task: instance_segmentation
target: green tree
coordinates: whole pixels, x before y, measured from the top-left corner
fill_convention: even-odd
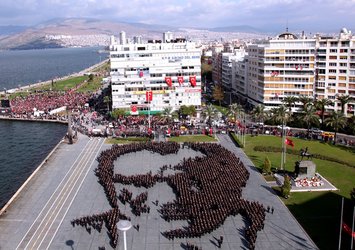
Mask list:
[[[280,106],[276,108],[272,108],[270,112],[271,112],[271,118],[270,118],[273,123],[274,121],[274,124],[281,124],[282,126],[287,125],[287,122],[291,120],[291,114],[289,110],[283,105]]]
[[[103,98],[103,102],[107,105],[107,111],[111,110],[109,108],[110,106],[109,105],[111,101],[111,100],[110,96],[106,96]]]
[[[235,122],[239,119],[240,119],[241,114],[244,112],[242,105],[236,103],[232,103],[234,104],[229,105],[229,109],[227,115],[229,117],[233,117],[233,118]]]
[[[215,100],[219,102],[219,106],[221,106],[221,102],[224,98],[224,92],[222,87],[221,84],[219,84],[215,86],[213,90],[213,96],[214,100]]]
[[[111,113],[111,117],[115,119],[116,120],[119,118],[117,117],[124,116],[126,112],[126,111],[125,109],[114,109]]]
[[[335,132],[334,137],[334,142],[332,143],[336,144],[336,139],[339,129],[343,128],[346,126],[347,120],[343,113],[339,112],[333,111],[331,115],[331,116],[326,119],[325,120],[326,125],[331,127],[333,128]]]
[[[294,96],[287,96],[281,101],[286,105],[284,106],[288,107],[290,113],[292,113],[292,108],[298,100],[298,98]]]
[[[355,115],[351,116],[348,120],[348,125],[349,129],[354,136],[355,134]]]
[[[301,115],[304,123],[306,124],[307,128],[307,135],[309,135],[310,128],[312,124],[319,125],[319,117],[316,113],[316,109],[313,104],[310,104],[306,105],[304,110]]]
[[[318,99],[315,103],[317,109],[320,110],[321,114],[321,126],[323,130],[324,128],[324,122],[325,116],[324,118],[325,111],[325,107],[331,105],[332,105],[333,102],[330,99],[324,98],[320,99]]]
[[[210,127],[212,124],[212,119],[213,121],[216,117],[217,115],[216,109],[210,104],[203,110],[202,115],[206,120],[207,118],[207,123]]]
[[[348,95],[339,95],[337,98],[338,102],[339,101],[341,105],[341,111],[344,115],[345,113],[345,105],[351,101],[352,99],[353,98]]]
[[[94,78],[94,76],[95,75],[91,74],[89,76],[88,82],[93,82]]]
[[[265,110],[265,106],[261,104],[260,104],[256,106],[255,106],[251,112],[252,115],[257,122],[261,122],[262,123],[267,119],[268,115],[267,111]]]
[[[163,122],[166,123],[170,123],[172,119],[172,109],[171,107],[167,107],[163,109],[161,113],[162,119]]]
[[[302,103],[302,110],[305,110],[307,106],[313,102],[313,99],[308,96],[302,95],[298,97],[298,101]]]
[[[288,175],[284,175],[284,182],[282,186],[281,187],[281,193],[283,197],[287,199],[289,197],[291,189],[291,184],[290,177]]]
[[[265,157],[263,166],[262,167],[263,172],[267,174],[269,174],[271,171],[271,162],[268,157]]]

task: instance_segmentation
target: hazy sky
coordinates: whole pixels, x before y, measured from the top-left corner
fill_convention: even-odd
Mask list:
[[[289,30],[322,31],[337,31],[344,27],[350,29],[355,27],[355,0],[0,0],[0,25],[31,25],[55,18],[78,17],[85,17],[130,22],[140,22],[152,24],[162,24],[175,26],[204,27],[214,27],[240,25],[250,25],[258,28],[272,30],[284,30],[288,21]]]

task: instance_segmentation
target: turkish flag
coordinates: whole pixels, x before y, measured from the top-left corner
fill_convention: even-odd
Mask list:
[[[143,77],[144,74],[142,70],[140,71],[139,72],[139,77]]]
[[[170,88],[172,85],[172,81],[171,77],[165,77],[165,81]]]
[[[131,107],[131,112],[135,112],[133,113],[137,112],[137,106],[133,105]]]
[[[179,76],[177,77],[178,81],[178,82],[180,85],[183,84],[184,80],[183,76]]]
[[[190,76],[189,80],[191,84],[192,87],[195,87],[196,85],[196,76]]]
[[[352,232],[352,229],[344,222],[343,221],[342,226],[343,230],[348,234],[354,238],[355,238],[355,232]]]
[[[290,146],[294,147],[294,144],[292,140],[287,138],[285,140],[285,144]]]
[[[146,100],[147,102],[151,102],[153,98],[153,92],[151,91],[146,91]]]

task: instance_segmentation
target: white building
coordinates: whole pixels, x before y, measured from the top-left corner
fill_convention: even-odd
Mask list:
[[[305,96],[316,99],[326,98],[332,100],[334,104],[325,108],[328,110],[341,110],[341,105],[337,98],[339,96],[348,95],[354,99],[345,105],[345,113],[349,115],[354,115],[355,109],[355,39],[349,31],[342,29],[338,37],[322,37],[318,35],[312,38],[308,38],[303,35],[298,37],[293,34],[286,32],[262,44],[252,44],[247,47],[247,56],[242,60],[237,60],[233,59],[232,66],[235,70],[236,88],[233,85],[234,81],[231,75],[232,87],[233,91],[236,89],[237,95],[246,99],[251,106],[255,106],[259,104],[265,105],[267,109],[281,105],[284,98],[288,96],[294,96],[296,97]],[[298,111],[301,107],[302,103],[296,103],[292,111]],[[221,72],[223,76],[223,70]]]
[[[174,110],[178,109],[183,105],[189,106],[193,105],[198,108],[201,104],[201,51],[193,42],[189,42],[184,39],[173,39],[172,33],[168,32],[164,34],[164,42],[157,40],[152,40],[145,43],[138,39],[133,39],[137,43],[129,42],[124,33],[120,35],[120,40],[111,39],[110,52],[112,91],[112,108],[123,108],[131,111],[131,113],[147,113],[147,109],[152,113],[161,111],[165,108],[170,107]],[[147,100],[146,93],[152,93],[152,101]]]

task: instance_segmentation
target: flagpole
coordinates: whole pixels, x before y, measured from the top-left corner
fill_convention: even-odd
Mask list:
[[[344,201],[344,197],[342,197],[342,203],[341,210],[340,225],[339,239],[339,243],[338,248],[340,250],[341,248],[341,241],[342,229],[343,213]]]
[[[353,250],[353,245],[354,241],[353,237],[354,239],[353,233],[354,235],[354,229],[355,215],[355,205],[353,211],[352,224],[351,239],[351,248],[349,249]]]

